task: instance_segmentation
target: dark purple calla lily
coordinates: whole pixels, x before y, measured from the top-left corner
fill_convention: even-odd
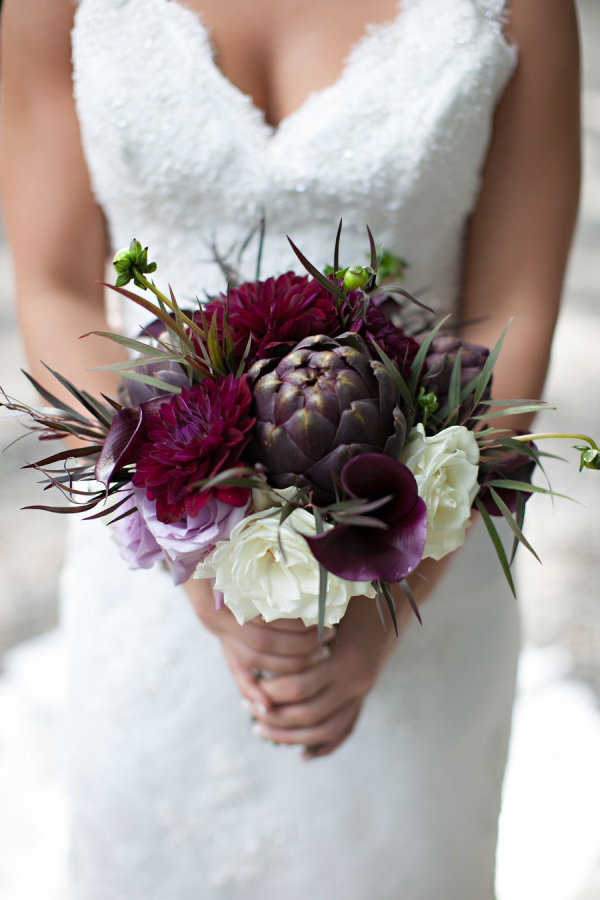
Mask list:
[[[137,460],[139,451],[146,439],[145,418],[147,414],[155,411],[169,396],[162,395],[136,407],[123,407],[115,414],[95,467],[95,476],[98,481],[108,488],[116,471],[124,466]]]
[[[361,581],[381,580],[391,583],[399,582],[413,572],[422,558],[426,536],[426,505],[419,496],[414,476],[405,465],[383,454],[365,453],[353,458],[346,463],[341,473],[341,482],[345,492],[350,498],[374,501],[383,498],[390,498],[379,508],[368,513],[369,518],[379,519],[386,527],[384,529],[359,525],[339,524],[321,534],[306,539],[315,558],[330,572],[348,580]]]

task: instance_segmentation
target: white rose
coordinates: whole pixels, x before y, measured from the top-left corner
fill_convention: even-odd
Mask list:
[[[299,509],[293,512],[280,527],[280,512],[261,512],[250,515],[234,528],[229,540],[220,542],[197,568],[195,578],[215,578],[215,588],[223,594],[224,601],[240,624],[260,614],[266,622],[281,618],[301,618],[307,626],[318,624],[319,567],[301,533],[316,534],[315,519],[308,511]],[[360,594],[375,595],[370,583],[348,581],[328,573],[325,625],[333,625],[340,621],[352,597]],[[285,550],[285,558],[281,551],[280,542]]]
[[[419,494],[427,505],[427,537],[423,557],[441,558],[463,544],[471,516],[471,507],[478,490],[479,447],[473,433],[463,426],[452,426],[431,437],[425,435],[423,424],[418,424],[411,432],[399,458],[412,472],[416,480]]]

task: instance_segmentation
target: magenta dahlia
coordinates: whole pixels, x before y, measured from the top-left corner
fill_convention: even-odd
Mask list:
[[[198,488],[198,482],[212,477],[220,471],[238,465],[255,421],[250,415],[251,395],[245,376],[239,379],[227,374],[215,380],[206,379],[190,388],[185,386],[179,395],[162,404],[148,419],[147,430],[148,439],[141,449],[132,481],[136,487],[145,488],[147,499],[156,501],[158,519],[166,523],[178,521],[185,515],[197,516],[202,507],[211,499],[216,498],[233,506],[243,506],[248,500],[248,490],[223,486],[207,490]]]
[[[335,335],[340,329],[335,303],[330,293],[315,280],[305,275],[299,275],[289,272],[276,278],[272,277],[265,281],[249,282],[229,291],[228,301],[224,294],[209,302],[205,307],[205,313],[209,323],[217,310],[219,331],[221,332],[224,312],[229,302],[229,328],[238,358],[244,353],[250,337],[249,364],[257,359],[277,355],[277,348],[283,348],[283,353],[308,336],[316,334]]]

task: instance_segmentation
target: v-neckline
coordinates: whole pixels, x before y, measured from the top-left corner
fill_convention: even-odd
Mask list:
[[[342,63],[338,76],[331,82],[320,88],[310,91],[300,104],[274,124],[268,121],[266,111],[256,103],[253,97],[233,82],[221,69],[217,60],[218,54],[213,40],[210,26],[205,22],[201,13],[187,5],[181,0],[158,0],[168,7],[177,9],[189,17],[196,31],[203,39],[209,52],[211,68],[215,77],[230,91],[248,105],[268,136],[274,139],[316,99],[321,99],[337,89],[346,79],[359,49],[372,40],[381,32],[395,27],[399,21],[404,19],[408,9],[417,5],[417,0],[396,0],[394,14],[390,19],[379,22],[366,22],[359,37],[350,45]]]

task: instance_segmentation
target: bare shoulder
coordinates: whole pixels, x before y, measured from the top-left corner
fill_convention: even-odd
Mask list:
[[[508,0],[508,12],[507,35],[519,48],[521,61],[526,64],[532,59],[540,59],[549,68],[578,66],[579,47],[577,17],[575,3],[571,0]]]

